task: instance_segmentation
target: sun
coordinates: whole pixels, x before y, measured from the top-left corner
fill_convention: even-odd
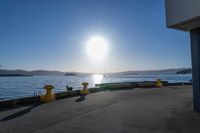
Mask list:
[[[100,60],[104,59],[108,51],[108,44],[105,38],[98,36],[93,36],[95,37],[91,37],[87,43],[87,52],[90,58],[96,61],[100,61]]]

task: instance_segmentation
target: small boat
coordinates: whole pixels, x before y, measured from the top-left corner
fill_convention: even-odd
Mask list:
[[[65,76],[77,76],[77,74],[75,73],[65,73]]]
[[[106,77],[105,70],[104,71],[103,77]]]

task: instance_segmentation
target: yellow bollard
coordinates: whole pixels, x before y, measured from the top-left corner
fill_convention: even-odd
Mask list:
[[[89,84],[90,83],[84,82],[82,83],[83,87],[83,91],[82,89],[80,93],[83,95],[85,95],[89,94],[89,91],[87,87]]]
[[[163,87],[163,85],[161,79],[157,79],[156,84],[155,86],[158,87]]]
[[[42,96],[40,96],[40,101],[45,102],[50,102],[55,101],[55,98],[53,92],[52,94],[52,89],[54,89],[54,86],[52,85],[46,85],[45,84],[44,89],[46,89],[46,94]]]

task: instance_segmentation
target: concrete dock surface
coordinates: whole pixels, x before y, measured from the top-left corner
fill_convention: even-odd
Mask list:
[[[192,105],[192,86],[170,86],[170,87],[142,89],[138,88],[130,90],[106,91],[90,94],[85,97],[78,97],[68,98],[49,103],[30,105],[7,110],[1,110],[0,115],[0,133],[150,133],[200,133],[200,113],[194,112]]]

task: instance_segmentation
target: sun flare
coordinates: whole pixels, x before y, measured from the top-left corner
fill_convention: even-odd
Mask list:
[[[104,75],[97,74],[96,75],[92,75],[92,78],[95,84],[100,84],[102,82],[103,76]]]
[[[108,49],[108,45],[106,39],[102,38],[104,37],[94,36],[96,37],[91,37],[87,43],[87,52],[90,57],[91,58],[96,61],[102,60],[105,56],[107,53]]]

